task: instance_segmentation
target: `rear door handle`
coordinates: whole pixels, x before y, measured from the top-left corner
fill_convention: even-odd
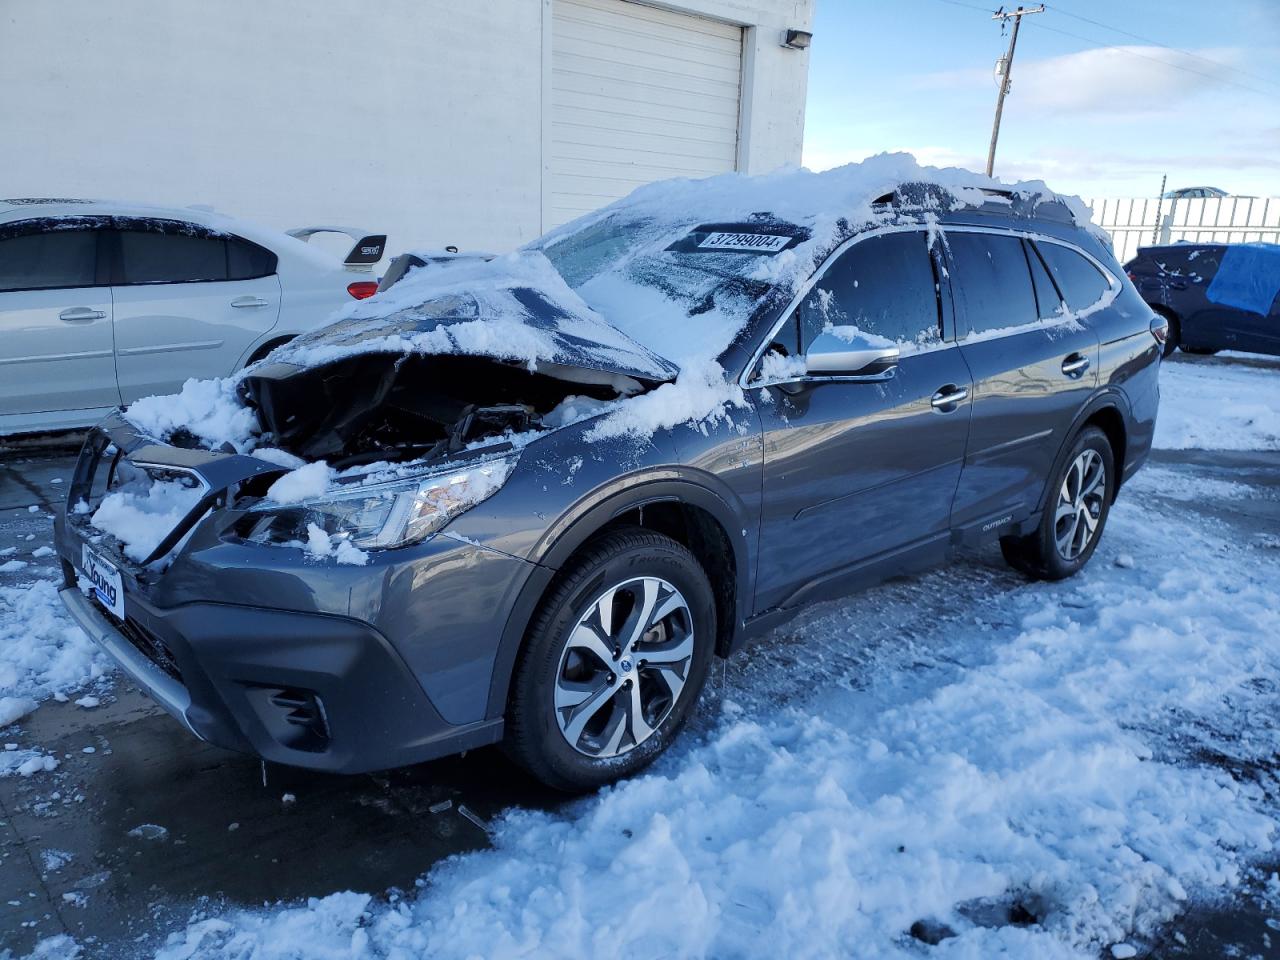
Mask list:
[[[956,405],[968,398],[968,388],[949,385],[938,390],[932,397],[930,402],[933,408],[947,412],[951,412],[949,408],[954,409]]]
[[[1068,376],[1077,377],[1083,374],[1090,367],[1090,360],[1085,356],[1078,353],[1074,353],[1065,358],[1062,364],[1062,372]]]
[[[86,322],[105,318],[107,314],[103,311],[97,310],[85,307],[76,307],[63,310],[59,315],[60,319],[67,322]]]
[[[253,308],[267,306],[269,302],[262,298],[254,296],[243,296],[231,301],[231,306],[235,308]]]

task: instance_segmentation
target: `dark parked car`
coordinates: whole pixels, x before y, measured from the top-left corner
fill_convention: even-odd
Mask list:
[[[1280,355],[1280,244],[1181,243],[1140,248],[1137,257],[1127,263],[1124,269],[1150,307],[1168,320],[1169,332],[1165,347],[1166,355],[1178,346],[1186,352],[1211,354],[1223,349]]]
[[[957,546],[998,539],[1010,563],[1033,578],[1059,579],[1077,573],[1095,551],[1117,491],[1147,458],[1157,410],[1161,322],[1152,317],[1108,250],[1056,197],[912,182],[853,201],[845,171],[652,188],[504,258],[414,269],[331,327],[278,350],[196,413],[199,390],[110,417],[86,440],[56,532],[71,613],[155,699],[200,738],[284,763],[345,773],[406,765],[499,741],[538,778],[563,789],[588,789],[637,771],[670,743],[694,707],[709,667],[811,602],[947,559]],[[155,539],[118,522],[122,503],[144,509],[173,519]],[[252,429],[221,438],[242,414]]]

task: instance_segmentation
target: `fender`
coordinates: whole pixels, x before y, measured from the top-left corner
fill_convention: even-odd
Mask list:
[[[584,543],[618,516],[651,503],[676,502],[701,508],[717,520],[728,536],[735,561],[735,633],[748,617],[754,592],[754,554],[749,543],[744,510],[721,481],[701,471],[679,466],[669,466],[637,476],[633,474],[591,494],[551,525],[527,558],[537,564],[518,594],[506,623],[493,667],[485,719],[499,718],[504,714],[510,680],[525,633],[537,607],[556,573]]]
[[[1111,384],[1099,389],[1076,414],[1055,457],[1034,513],[1024,524],[1022,532],[1026,533],[1038,526],[1041,515],[1047,506],[1048,499],[1052,493],[1051,486],[1052,480],[1063,467],[1071,446],[1084,423],[1091,417],[1103,409],[1110,408],[1117,410],[1126,429],[1131,416],[1130,404],[1123,391]],[[1113,496],[1118,493],[1124,476],[1124,463],[1118,464],[1118,479]]]

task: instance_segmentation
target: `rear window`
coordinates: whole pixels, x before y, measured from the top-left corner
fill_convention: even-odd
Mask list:
[[[1039,312],[1026,257],[1020,238],[1011,235],[962,232],[948,232],[945,237],[953,265],[952,282],[962,303],[970,334],[980,334],[1039,323]]]
[[[240,238],[228,236],[185,223],[157,221],[149,221],[123,227],[113,232],[118,239],[118,260],[116,283],[124,284],[178,283],[241,280],[267,276],[275,272],[277,259],[270,251]]]
[[[1100,271],[1083,255],[1065,246],[1056,243],[1040,241],[1035,244],[1047,265],[1064,297],[1068,307],[1073,312],[1082,311],[1096,304],[1109,291],[1109,283]]]
[[[0,291],[85,287],[95,285],[97,230],[60,225],[48,230],[20,224],[0,232]]]

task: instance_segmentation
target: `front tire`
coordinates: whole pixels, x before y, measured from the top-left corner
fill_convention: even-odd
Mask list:
[[[714,596],[709,580],[690,551],[672,539],[637,527],[605,534],[565,568],[533,619],[517,664],[507,716],[507,752],[542,782],[565,791],[588,791],[630,775],[647,765],[670,744],[690,715],[703,686],[713,652],[716,624]]]
[[[1114,495],[1116,482],[1114,456],[1106,433],[1095,427],[1087,427],[1079,433],[1064,462],[1051,482],[1049,499],[1037,531],[1025,537],[1005,537],[1000,540],[1003,555],[1009,564],[1033,579],[1061,580],[1074,575],[1089,561],[1102,535]]]

